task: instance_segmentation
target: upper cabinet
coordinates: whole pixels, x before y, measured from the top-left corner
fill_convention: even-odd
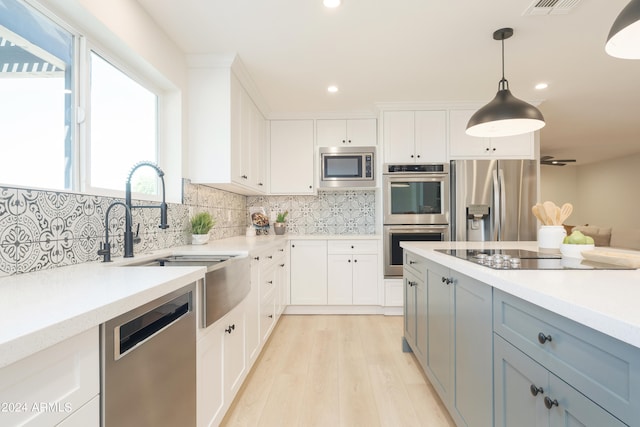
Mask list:
[[[328,146],[375,146],[377,143],[377,123],[376,119],[361,119],[335,120],[321,119],[316,121],[317,131],[317,145],[325,147]]]
[[[314,194],[314,155],[313,120],[271,120],[270,125],[270,194]]]
[[[210,184],[244,194],[264,194],[267,188],[265,160],[266,156],[266,120],[230,67],[195,67],[189,69],[188,76],[189,82],[189,145],[188,149],[189,169],[189,176],[193,183]]]
[[[467,123],[471,116],[474,114],[475,110],[451,110],[449,113],[449,128],[450,132],[449,155],[451,159],[505,158],[510,159],[535,159],[535,134],[532,132],[525,134],[505,137],[493,138],[482,138],[470,136],[465,133]]]
[[[384,163],[438,163],[447,161],[447,141],[446,110],[435,110],[431,111],[384,111],[383,116]]]

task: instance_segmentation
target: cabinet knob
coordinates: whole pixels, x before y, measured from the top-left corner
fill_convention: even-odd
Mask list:
[[[346,142],[346,140],[343,139],[342,142],[344,145]]]
[[[416,264],[418,262],[411,260],[409,260],[408,263],[410,265]]]
[[[242,175],[241,178],[244,179],[248,179],[248,176],[246,175]]]
[[[351,249],[354,249],[354,247],[355,246],[351,245]]]
[[[273,315],[271,314],[266,317],[270,318],[273,318]]]
[[[253,258],[255,259],[254,260],[258,261],[261,259],[259,258],[261,257],[257,256]]]
[[[495,152],[496,150],[496,148],[494,148],[491,150]]]
[[[235,324],[231,324],[233,325],[229,325],[227,329],[225,329],[225,332],[231,334],[234,329],[235,331]]]
[[[348,140],[348,143],[350,144],[353,142],[350,140]]]
[[[543,394],[544,391],[542,387],[538,387],[533,384],[530,387],[530,391],[533,396],[537,396],[539,394]]]
[[[263,184],[264,183],[260,182],[259,181],[258,186],[263,186]]]
[[[486,152],[490,151],[490,149],[488,146],[485,150]]]
[[[283,252],[285,251],[283,250],[285,249],[281,248],[279,249],[278,250],[278,251]]]
[[[415,157],[420,158],[421,156],[419,154]]]
[[[268,256],[267,257],[267,258],[271,259],[274,257],[270,255]]]
[[[442,277],[442,283],[446,283],[444,284],[448,285],[450,284],[453,283],[453,279],[445,277]]]
[[[309,185],[309,189],[312,189],[312,187],[313,186]]]
[[[266,284],[271,284],[269,285],[273,284],[273,281],[271,280],[266,282],[268,283]]]
[[[547,396],[547,397],[544,398],[544,404],[547,409],[551,409],[554,406],[559,406],[559,404],[557,400],[555,399],[553,400]]]
[[[292,244],[291,247],[294,248],[295,248],[295,244]]]
[[[281,264],[278,266],[282,267],[285,267],[285,264]]]
[[[417,285],[417,282],[412,281],[408,281],[409,286],[412,287]]]
[[[552,339],[551,335],[545,335],[544,333],[540,332],[538,335],[538,342],[539,340],[540,344],[544,344],[548,341],[551,342],[552,340]]]
[[[351,259],[350,260],[349,258],[348,263],[351,263]]]
[[[413,159],[414,157],[414,155],[409,156]]]

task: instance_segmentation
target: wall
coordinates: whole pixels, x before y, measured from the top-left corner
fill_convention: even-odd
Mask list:
[[[81,194],[0,187],[0,276],[16,274],[100,260],[97,254],[100,243],[104,241],[105,219],[106,210],[112,202],[124,200]],[[194,213],[207,209],[218,222],[210,233],[214,239],[244,234],[247,221],[245,196],[190,183],[183,179],[183,204],[169,203],[168,217],[170,228],[166,230],[159,230],[159,209],[132,209],[134,230],[139,223],[141,242],[134,246],[134,254],[148,253],[155,250],[188,244],[190,237],[189,217]],[[122,256],[123,248],[124,215],[122,207],[116,206],[110,212],[109,229],[113,256]]]
[[[637,186],[640,181],[640,154],[620,158],[582,166],[578,167],[578,183],[579,203],[581,212],[579,218],[581,222],[599,226],[621,228],[640,228],[638,224],[638,218],[640,210],[640,191]]]
[[[626,228],[639,228],[637,220],[640,209],[640,198],[638,194],[637,185],[640,181],[640,154],[585,165],[558,167],[545,166],[541,167],[541,200],[553,200],[556,204],[570,202],[574,205],[574,212],[566,222],[571,225],[588,224],[605,227]]]

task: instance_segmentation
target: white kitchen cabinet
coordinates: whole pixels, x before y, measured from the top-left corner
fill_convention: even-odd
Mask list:
[[[231,68],[190,68],[188,72],[189,104],[189,177],[193,183],[210,184],[244,194],[262,194],[267,191],[264,161],[266,150],[266,123],[264,117],[234,74]]]
[[[447,141],[446,110],[434,110],[432,111],[384,111],[383,116],[383,125],[384,163],[441,163],[447,161]]]
[[[99,399],[100,368],[99,363],[99,337],[98,326],[0,369],[0,424],[4,426],[22,425],[33,426],[50,426],[59,424],[71,426],[79,425],[88,426],[99,426],[99,407],[96,403]]]
[[[245,341],[245,300],[211,326],[197,342],[197,412],[198,427],[219,425],[227,410],[230,406],[246,375],[247,371]]]
[[[313,129],[313,120],[271,120],[270,125],[270,194],[314,194],[315,163]]]
[[[246,311],[246,323],[245,327],[246,333],[246,353],[247,365],[250,367],[257,358],[261,349],[260,316],[260,286],[259,286],[261,274],[260,265],[260,255],[251,253],[250,269],[251,267],[251,289],[249,295],[247,296],[245,305]]]
[[[316,125],[317,129],[316,134],[316,144],[321,147],[334,146],[375,146],[377,143],[377,123],[376,119],[359,119],[337,120],[320,119],[316,121]]]
[[[473,159],[492,158],[515,159],[531,159],[535,158],[535,132],[526,133],[526,134],[495,138],[485,138],[469,136],[465,132],[468,121],[475,112],[474,110],[451,110],[449,113],[449,157],[452,159]]]
[[[327,240],[290,240],[290,301],[292,305],[327,305]]]
[[[369,241],[363,240],[346,241],[342,240],[329,240],[328,245],[328,253],[327,274],[328,280],[327,301],[328,305],[371,305],[378,304],[378,242],[374,240]]]

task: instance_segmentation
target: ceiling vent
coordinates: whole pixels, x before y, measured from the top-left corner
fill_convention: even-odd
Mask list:
[[[522,15],[539,15],[562,14],[567,14],[579,4],[581,0],[535,0],[525,11]]]

